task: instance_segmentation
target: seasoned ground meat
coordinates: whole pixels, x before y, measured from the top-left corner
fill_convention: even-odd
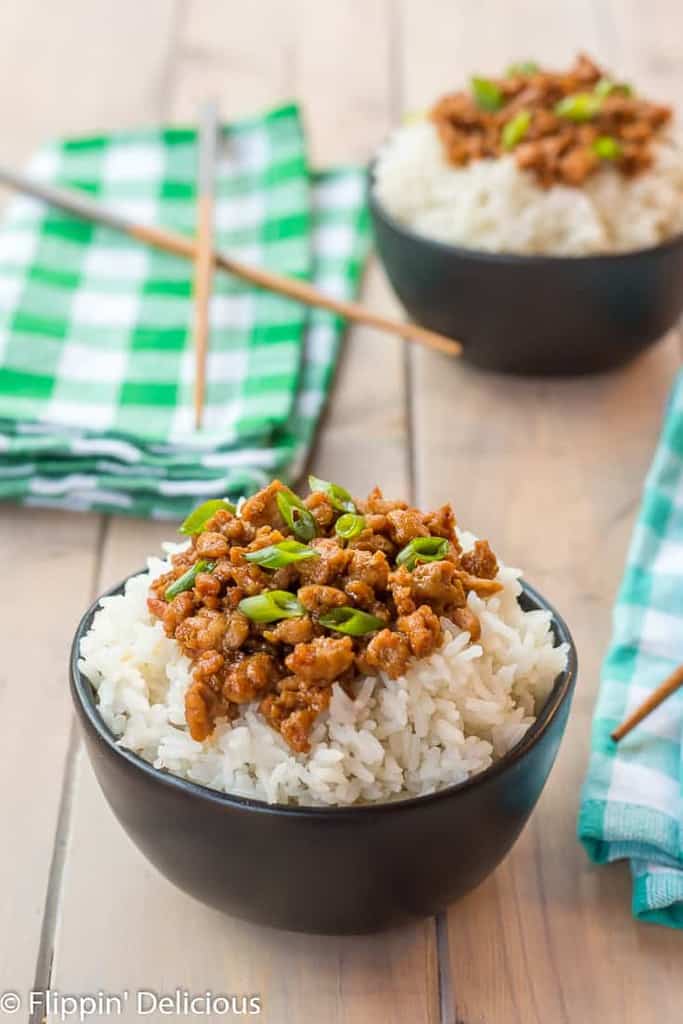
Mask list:
[[[393,558],[398,550],[396,544],[385,534],[381,532],[374,532],[371,528],[367,528],[360,533],[358,537],[349,542],[349,548],[353,550],[371,552],[382,552],[389,558]]]
[[[472,89],[443,96],[431,111],[446,157],[454,165],[461,166],[476,160],[514,153],[518,166],[532,172],[541,186],[548,187],[556,183],[577,187],[607,162],[625,176],[632,176],[649,167],[653,159],[652,144],[671,117],[671,108],[637,97],[628,86],[614,80],[585,55],[580,55],[568,71],[552,72],[529,63],[511,68],[503,78],[472,80]]]
[[[285,664],[292,674],[307,683],[330,683],[336,678],[342,675],[350,668],[354,661],[353,644],[351,637],[346,636],[341,638],[321,637],[307,643],[297,645],[292,653],[285,658]]]
[[[391,595],[393,605],[398,616],[407,615],[411,613],[417,608],[413,596],[413,578],[411,574],[405,567],[401,566],[395,572],[391,573],[389,578],[388,589]]]
[[[414,509],[401,510],[397,509],[387,513],[386,518],[391,539],[398,545],[402,547],[415,537],[424,536],[429,536],[429,530],[425,523],[423,514]]]
[[[385,499],[379,487],[375,487],[370,493],[365,501],[357,503],[360,510],[365,513],[378,514],[385,515],[389,512],[398,509],[404,509],[408,508],[408,504],[402,501],[390,500]]]
[[[318,712],[310,707],[303,709],[296,709],[283,719],[280,725],[280,732],[292,749],[300,753],[306,753],[310,748],[308,737]]]
[[[360,659],[362,671],[370,673],[374,670],[384,672],[391,678],[396,678],[404,674],[410,660],[411,653],[408,639],[400,633],[388,629],[384,629],[373,637]]]
[[[228,555],[230,548],[229,543],[222,533],[206,531],[197,538],[196,550],[199,557],[205,559],[217,559]]]
[[[287,677],[278,684],[278,693],[267,697],[260,703],[260,711],[271,725],[279,730],[292,749],[299,753],[306,753],[310,748],[308,736],[317,715],[328,706],[332,691],[329,686],[319,687],[306,685],[295,677]]]
[[[344,592],[334,587],[324,585],[310,584],[302,587],[298,590],[297,596],[302,605],[309,611],[319,614],[324,613],[331,608],[347,605],[347,597]]]
[[[350,552],[339,545],[337,539],[317,538],[310,544],[319,556],[297,564],[300,579],[305,582],[319,584],[331,584],[345,573],[350,557]]]
[[[433,561],[416,567],[412,575],[412,593],[416,601],[420,603],[427,602],[443,614],[450,610],[463,606],[466,602],[465,590],[458,576],[458,571],[455,565],[449,561]]]
[[[502,584],[495,580],[476,577],[469,573],[458,570],[457,576],[465,591],[473,591],[479,596],[484,598],[489,597],[496,593],[502,589]]]
[[[323,529],[328,527],[333,524],[336,518],[336,513],[334,508],[325,495],[320,492],[314,492],[308,496],[305,503],[312,513],[318,525]]]
[[[460,564],[464,570],[474,576],[492,580],[496,577],[499,568],[496,557],[491,549],[487,540],[477,540],[472,550],[461,557]]]
[[[211,687],[196,677],[187,692],[185,702],[185,713],[188,726],[192,738],[201,742],[210,736],[213,730],[216,719],[227,714],[227,705]]]
[[[281,481],[275,480],[265,488],[248,499],[242,507],[240,518],[253,526],[268,526],[279,528],[285,525],[278,509],[277,500],[277,493],[285,488]]]
[[[268,690],[281,677],[282,673],[272,655],[262,652],[258,652],[251,655],[247,655],[233,662],[227,672],[223,686],[223,694],[226,699],[236,703],[243,703],[251,701]]]
[[[388,584],[389,572],[389,564],[384,554],[380,550],[373,553],[361,550],[354,550],[351,554],[347,572],[351,580],[358,580],[377,590],[385,590]]]
[[[478,619],[468,606],[456,609],[453,614],[452,621],[463,630],[468,631],[470,635],[470,641],[474,643],[479,640],[481,633],[481,626]]]
[[[187,617],[191,615],[194,609],[194,595],[190,592],[185,592],[180,594],[166,605],[161,601],[161,610],[156,612],[162,617],[165,630],[168,636],[174,636],[178,627]]]
[[[231,611],[227,616],[227,623],[225,633],[223,639],[223,647],[226,652],[239,650],[243,645],[249,636],[250,626],[249,619],[239,610]]]
[[[362,674],[382,674],[390,679],[404,674],[412,659],[426,657],[441,645],[447,618],[477,640],[480,624],[466,604],[470,590],[485,598],[499,589],[497,560],[486,541],[478,541],[470,552],[462,554],[450,505],[425,513],[401,501],[387,500],[376,487],[364,502],[354,500],[343,489],[315,490],[303,502],[277,480],[244,502],[239,512],[226,503],[203,522],[185,549],[171,557],[172,569],[152,583],[147,606],[194,664],[185,702],[186,719],[192,737],[200,742],[212,736],[216,721],[236,718],[240,705],[256,701],[263,717],[297,753],[307,752],[316,716],[328,706],[335,682],[353,695],[354,680]],[[335,530],[340,517],[352,508],[359,517],[352,537],[344,540]]]
[[[357,580],[353,579],[346,583],[345,588],[345,592],[351,599],[351,603],[370,611],[376,602],[374,588],[363,580]]]
[[[445,504],[434,512],[429,514],[424,517],[424,521],[430,535],[442,537],[449,540],[454,548],[457,555],[460,551],[460,544],[456,532],[456,522],[453,510],[449,504]]]
[[[397,624],[398,631],[404,635],[408,640],[412,654],[417,657],[426,657],[440,646],[442,639],[442,629],[439,617],[435,613],[429,605],[422,605],[414,612],[408,616],[399,617]]]
[[[297,644],[308,642],[313,636],[313,621],[306,616],[293,619],[286,619],[278,623],[271,629],[265,631],[264,636],[270,642],[275,644],[280,643],[293,646]]]
[[[177,628],[175,632],[175,637],[183,647],[189,651],[196,652],[211,650],[217,650],[222,647],[223,639],[227,627],[226,616],[218,611],[202,608],[197,615],[185,619]]]

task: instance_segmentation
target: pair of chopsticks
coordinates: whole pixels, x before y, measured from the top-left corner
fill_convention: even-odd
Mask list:
[[[195,322],[194,327],[196,362],[194,398],[196,424],[201,425],[206,377],[206,356],[208,344],[211,280],[214,269],[219,268],[257,287],[275,292],[301,303],[326,310],[348,320],[378,329],[451,356],[461,355],[462,349],[460,342],[415,324],[397,321],[375,313],[361,304],[337,299],[300,280],[239,261],[227,253],[216,250],[213,245],[213,185],[219,125],[216,105],[212,103],[203,107],[200,125],[199,200],[196,238],[151,225],[139,224],[95,201],[81,191],[62,189],[44,184],[11,169],[0,167],[0,183],[87,221],[100,223],[156,248],[187,258],[195,262]]]
[[[216,101],[208,100],[200,110],[196,242],[197,252],[195,264],[194,293],[195,314],[194,327],[195,361],[194,400],[195,428],[199,430],[202,424],[206,385],[206,366],[210,325],[210,309],[211,288],[214,268],[213,248],[214,183],[218,142],[219,122],[218,107]]]

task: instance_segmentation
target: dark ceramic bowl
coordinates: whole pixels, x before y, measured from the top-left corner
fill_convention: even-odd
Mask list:
[[[567,670],[559,676],[537,720],[517,746],[487,770],[462,783],[432,795],[391,803],[345,808],[304,808],[279,806],[219,793],[157,770],[136,755],[118,746],[98,712],[92,687],[78,669],[78,644],[92,622],[98,601],[85,614],[75,635],[70,666],[72,695],[95,773],[110,807],[140,851],[174,884],[212,907],[261,924],[310,933],[365,933],[436,912],[480,883],[495,868],[515,842],[539,796],[553,764],[565,728],[575,682],[577,664],[575,648],[565,623],[539,594],[526,584],[520,601],[525,609],[547,608],[552,614],[556,643],[567,642],[570,648]],[[122,584],[108,593],[121,593]]]
[[[371,168],[369,201],[378,253],[396,293],[412,320],[463,342],[465,359],[485,369],[530,374],[576,374],[603,371],[624,364],[656,341],[675,325],[683,309],[683,234],[654,247],[626,253],[572,257],[495,254],[451,245],[427,238],[401,225],[384,209],[374,194]]]

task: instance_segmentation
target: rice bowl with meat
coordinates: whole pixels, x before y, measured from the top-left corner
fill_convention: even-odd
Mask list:
[[[519,571],[500,565],[486,543],[458,530],[449,506],[427,514],[374,492],[363,502],[354,502],[343,488],[312,478],[313,493],[303,501],[276,481],[237,509],[219,501],[187,529],[189,545],[168,545],[167,559],[150,558],[147,572],[128,579],[123,594],[104,598],[81,647],[80,669],[96,690],[98,710],[120,744],[162,770],[219,791],[285,805],[348,805],[390,801],[432,793],[481,772],[516,745],[531,725],[567,662],[567,645],[554,646],[550,612],[521,609]]]
[[[510,69],[507,75],[496,79],[473,78],[471,89],[442,97],[427,115],[399,128],[381,149],[374,169],[374,193],[384,210],[402,225],[437,241],[490,252],[568,256],[631,251],[652,246],[683,232],[683,150],[671,130],[671,109],[635,95],[631,87],[610,78],[588,58],[582,56],[568,72],[548,72],[530,64]]]

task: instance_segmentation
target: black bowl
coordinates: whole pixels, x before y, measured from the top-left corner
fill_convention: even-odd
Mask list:
[[[71,691],[95,773],[110,807],[136,845],[171,882],[210,906],[254,922],[297,931],[333,934],[370,932],[439,911],[477,885],[498,865],[518,836],[540,794],[555,759],[570,708],[577,667],[576,652],[566,624],[537,592],[526,584],[520,599],[524,608],[551,610],[556,641],[570,644],[567,669],[559,677],[536,722],[513,750],[481,774],[433,795],[391,803],[345,808],[305,808],[268,805],[264,802],[221,794],[158,770],[134,754],[120,747],[99,715],[92,686],[78,669],[78,645],[90,626],[99,601],[84,616],[75,635],[70,664]],[[122,584],[108,592],[121,593]]]
[[[624,364],[653,343],[675,325],[683,309],[683,233],[657,246],[626,253],[571,257],[495,254],[451,245],[424,237],[400,224],[383,207],[375,195],[370,171],[369,201],[378,253],[395,291],[412,320],[463,342],[465,358],[475,365],[492,370],[530,374],[573,374],[603,371]]]

